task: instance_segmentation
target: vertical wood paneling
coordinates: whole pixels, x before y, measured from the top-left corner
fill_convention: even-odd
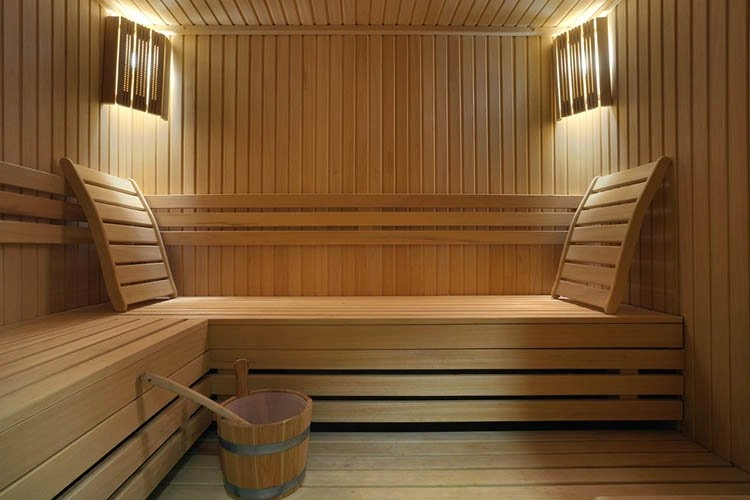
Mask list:
[[[20,1],[0,3],[0,69],[3,76],[0,86],[0,159],[45,171],[56,171],[57,162],[63,154],[105,170],[112,168],[108,151],[117,148],[117,140],[109,136],[110,124],[99,120],[106,115],[99,103],[100,44],[104,13],[99,3],[89,0],[59,2],[50,0]],[[81,246],[3,245],[0,249],[0,325],[105,300],[93,247]]]
[[[430,36],[181,36],[175,43],[183,76],[179,92],[173,95],[174,120],[181,120],[183,126],[169,125],[169,139],[179,153],[170,164],[170,177],[183,179],[181,187],[173,181],[172,192],[348,192],[475,193],[555,192],[544,178],[541,151],[541,136],[549,121],[548,108],[540,109],[539,71],[544,65],[538,39],[531,40],[490,37]],[[446,247],[434,246],[300,247],[182,248],[176,260],[175,275],[182,294],[262,294],[269,295],[546,293],[550,282],[542,279],[540,267],[554,270],[556,253],[540,247]],[[143,163],[143,168],[157,168],[157,172],[142,172],[143,179],[159,177],[158,168]],[[160,187],[144,184],[150,192],[160,192]],[[148,136],[150,122],[142,122]]]
[[[684,430],[691,437],[744,468],[750,470],[750,394],[744,389],[750,377],[750,277],[748,266],[750,222],[748,172],[749,115],[748,106],[749,36],[750,19],[746,0],[645,1],[624,0],[609,17],[614,28],[616,105],[597,112],[602,122],[591,124],[565,120],[558,125],[556,148],[590,148],[607,143],[618,150],[615,169],[624,169],[665,154],[675,159],[673,174],[657,197],[641,236],[640,254],[632,272],[630,302],[671,312],[678,311],[684,318],[687,350]],[[569,176],[586,164],[569,161],[565,166]]]

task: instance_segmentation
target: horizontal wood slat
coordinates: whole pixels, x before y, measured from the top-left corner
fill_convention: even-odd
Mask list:
[[[157,244],[158,241],[154,229],[127,225],[104,223],[103,226],[105,236],[108,242],[117,243]]]
[[[147,212],[141,210],[137,210],[101,203],[95,203],[96,209],[98,213],[104,222],[112,222],[122,224],[132,224],[147,227],[153,226]]]
[[[137,192],[129,180],[101,172],[93,169],[77,166],[76,165],[76,170],[79,176],[84,180],[86,184],[102,187],[108,189],[113,190],[132,195],[137,195]]]
[[[116,245],[109,245],[113,261],[115,265],[153,262],[162,261],[162,255],[159,246],[137,245]]]
[[[572,213],[530,212],[436,212],[428,213],[406,212],[294,212],[272,213],[228,212],[217,213],[156,213],[155,217],[160,227],[198,226],[211,227],[284,227],[297,226],[301,227],[383,226],[569,226],[573,217]]]
[[[123,296],[127,303],[131,304],[158,297],[167,297],[174,293],[171,283],[167,278],[163,280],[155,281],[131,285],[125,285],[121,286]]]
[[[59,220],[73,220],[77,221],[86,220],[80,206],[65,202],[36,196],[3,191],[0,191],[0,214],[41,218]]]
[[[588,265],[583,265],[566,262],[563,266],[561,278],[570,281],[585,283],[592,283],[609,287],[613,280],[615,272],[613,267],[594,266]]]
[[[265,208],[456,208],[494,208],[498,209],[521,208],[565,209],[574,210],[583,198],[579,195],[479,195],[455,194],[291,194],[280,193],[271,195],[265,194],[154,195],[145,197],[151,209],[196,208],[214,209]]]
[[[401,349],[397,357],[390,349],[321,349],[275,349],[215,348],[210,351],[210,365],[212,369],[227,370],[231,369],[235,360],[241,358],[248,359],[252,370],[274,369],[281,370],[317,370],[334,368],[342,370],[493,370],[625,369],[644,369],[681,370],[684,365],[683,351],[676,349],[464,349]]]
[[[0,243],[39,244],[81,244],[92,243],[91,235],[89,230],[85,228],[59,225],[11,221],[0,221]]]
[[[588,197],[583,208],[591,208],[626,203],[635,201],[642,194],[644,187],[642,183],[640,184],[630,185],[592,194]]]
[[[92,185],[87,185],[86,188],[93,201],[97,202],[104,203],[132,209],[139,210],[143,210],[144,208],[143,204],[137,196],[131,195],[110,189]]]
[[[247,379],[251,390],[267,388],[298,390],[312,396],[433,397],[465,397],[557,396],[628,395],[682,395],[682,375],[567,375],[563,374],[545,375],[524,374],[520,375],[465,374],[425,375],[363,375],[253,374]],[[221,395],[234,394],[236,390],[235,375],[211,375],[213,393]]]
[[[573,243],[619,243],[624,239],[628,229],[628,224],[615,224],[617,225],[575,227],[572,231],[570,242]]]
[[[678,400],[610,400],[604,401],[571,399],[559,401],[473,401],[469,403],[462,401],[316,401],[313,411],[313,420],[319,422],[423,422],[427,421],[436,422],[461,421],[466,422],[499,421],[553,421],[648,420],[680,420],[682,413],[682,402]]]
[[[654,167],[654,163],[643,165],[607,175],[598,177],[595,182],[593,188],[594,193],[623,186],[636,183],[645,182],[651,174]]]
[[[372,231],[362,231],[184,231],[164,231],[162,235],[165,245],[260,245],[264,246],[281,245],[450,245],[473,244],[498,245],[508,244],[513,245],[558,245],[564,242],[566,231],[464,231],[394,230]]]
[[[627,203],[625,204],[609,206],[584,210],[580,213],[576,222],[578,224],[598,224],[618,222],[627,222],[633,214],[636,204],[634,203]]]
[[[70,194],[64,180],[61,176],[25,167],[11,163],[0,161],[0,184],[14,187],[34,190],[52,194],[61,195]]]
[[[145,281],[151,281],[168,278],[168,272],[163,262],[156,262],[154,263],[142,264],[120,265],[116,266],[115,270],[119,283],[126,284]]]
[[[568,247],[568,252],[566,256],[566,262],[580,262],[601,264],[605,264],[614,266],[616,264],[620,254],[621,246],[606,246],[584,245],[572,245]]]
[[[609,290],[591,287],[567,281],[561,280],[557,289],[557,295],[567,297],[576,301],[594,305],[598,307],[604,307],[607,301],[609,294]]]

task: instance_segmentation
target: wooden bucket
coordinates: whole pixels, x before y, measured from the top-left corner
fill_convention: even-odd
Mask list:
[[[286,497],[300,487],[305,475],[312,408],[312,402],[309,397],[296,391],[268,389],[250,392],[247,396],[231,398],[222,404],[252,424],[243,424],[221,417],[217,418],[220,447],[220,456],[226,491],[234,498],[248,500],[268,500]]]

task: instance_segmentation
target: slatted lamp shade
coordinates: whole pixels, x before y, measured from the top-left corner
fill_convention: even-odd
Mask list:
[[[102,103],[114,103],[161,116],[166,119],[168,111],[169,69],[169,42],[166,36],[121,17],[107,17],[105,21],[105,36],[103,60],[102,93]]]
[[[553,44],[554,78],[554,106],[556,118],[559,119],[600,106],[612,105],[607,18],[598,18],[591,20],[556,37]]]

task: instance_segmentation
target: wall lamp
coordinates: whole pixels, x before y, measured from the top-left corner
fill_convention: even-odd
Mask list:
[[[607,18],[603,17],[591,20],[556,37],[553,41],[554,81],[553,90],[554,107],[556,119],[559,119],[597,107],[611,105],[613,101],[610,78],[610,63]]]
[[[158,115],[167,120],[168,114],[169,86],[170,44],[166,36],[122,17],[110,16],[105,18],[102,88],[101,98],[103,103],[120,105]]]

